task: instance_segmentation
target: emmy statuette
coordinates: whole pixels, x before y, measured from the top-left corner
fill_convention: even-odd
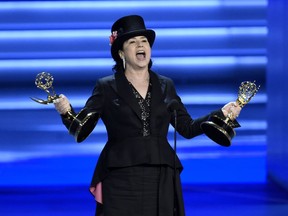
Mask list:
[[[95,127],[99,118],[99,114],[95,112],[90,112],[86,109],[84,108],[76,115],[74,115],[70,109],[67,113],[67,117],[72,120],[69,129],[69,133],[73,135],[76,141],[77,142],[81,142],[88,137]],[[55,100],[61,97],[55,93],[52,83],[53,84],[54,79],[52,75],[46,72],[42,72],[38,74],[37,75],[35,81],[35,85],[40,89],[45,91],[48,95],[46,100],[30,97],[32,100],[38,103],[46,105],[51,103]]]
[[[223,146],[227,147],[231,145],[231,141],[236,134],[235,129],[233,128],[241,126],[236,122],[234,121],[235,119],[230,112],[226,118],[227,119],[223,119],[218,116],[214,115],[209,118],[208,121],[206,121],[201,124],[201,127],[205,135],[207,135],[210,139],[219,144]],[[236,103],[242,108],[252,99],[257,92],[259,90],[260,86],[256,87],[255,81],[253,82],[247,81],[243,81],[239,87],[238,96]]]

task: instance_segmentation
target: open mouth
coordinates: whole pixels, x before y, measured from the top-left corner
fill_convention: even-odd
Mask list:
[[[137,59],[140,60],[144,60],[146,58],[146,54],[145,51],[141,50],[137,52],[136,55]]]

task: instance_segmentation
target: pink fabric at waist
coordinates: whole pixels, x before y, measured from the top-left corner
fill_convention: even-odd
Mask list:
[[[97,187],[90,187],[90,191],[94,196],[96,201],[99,203],[103,204],[102,193],[102,182],[100,182],[95,186]]]

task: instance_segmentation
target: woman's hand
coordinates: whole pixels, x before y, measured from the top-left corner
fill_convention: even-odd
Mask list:
[[[62,94],[58,96],[60,97],[58,98],[57,99],[53,101],[55,107],[59,114],[64,115],[69,111],[71,110],[70,102],[69,101],[65,95]]]
[[[239,106],[237,102],[230,102],[226,104],[222,109],[222,111],[225,117],[229,117],[231,120],[235,120],[239,115],[241,111],[242,108]]]

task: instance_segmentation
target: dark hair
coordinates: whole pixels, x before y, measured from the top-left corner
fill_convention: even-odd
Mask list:
[[[122,60],[119,60],[115,62],[117,63],[113,66],[112,70],[115,72],[123,72],[124,74],[124,69]],[[150,61],[148,65],[148,69],[150,70],[151,66],[152,68],[153,63],[151,59],[150,60]]]

